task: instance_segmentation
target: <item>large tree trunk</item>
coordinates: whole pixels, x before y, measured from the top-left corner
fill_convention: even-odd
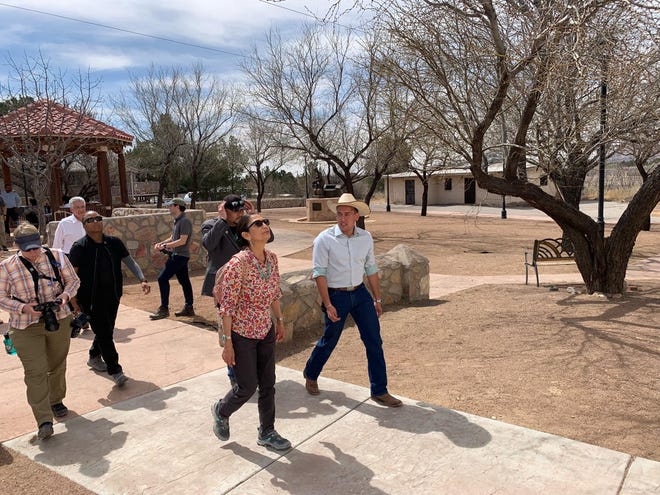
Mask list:
[[[471,168],[480,187],[497,194],[515,195],[552,218],[574,244],[577,265],[589,293],[600,292],[607,294],[615,294],[624,292],[626,271],[636,238],[647,218],[660,200],[660,167],[656,168],[634,196],[619,220],[612,230],[608,238],[602,239],[596,221],[561,199],[549,195],[536,185],[521,181],[512,181],[488,175],[474,164]]]
[[[423,189],[421,201],[422,201],[421,216],[427,216],[428,194],[429,184],[428,179],[422,181]]]

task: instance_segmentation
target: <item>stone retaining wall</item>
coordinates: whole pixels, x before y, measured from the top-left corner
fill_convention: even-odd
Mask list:
[[[428,300],[430,288],[429,265],[429,260],[406,245],[398,245],[387,253],[377,256],[376,260],[379,268],[379,281],[381,296],[384,306]],[[287,330],[286,340],[291,340],[295,332],[309,328],[317,328],[320,332],[323,327],[323,317],[315,281],[311,279],[311,269],[283,274],[281,286],[284,295],[280,301]]]
[[[153,244],[157,241],[164,240],[171,235],[173,224],[173,218],[166,209],[118,208],[113,210],[113,217],[104,217],[104,233],[121,239],[145,274],[151,281],[160,272],[167,259],[165,255],[153,249]],[[207,214],[202,210],[195,210],[186,210],[186,214],[193,224],[193,231],[190,247],[191,255],[189,265],[189,270],[204,269],[208,261],[205,249],[201,245],[201,225]],[[47,227],[48,245],[52,246],[55,231],[59,222],[50,222]],[[123,265],[124,273],[129,281],[133,277]]]
[[[305,198],[293,197],[295,198],[263,198],[261,208],[265,209],[300,207],[305,206]],[[196,201],[196,209],[204,210],[208,213],[216,213],[217,209],[218,201]],[[256,206],[256,198],[249,198],[249,201]]]

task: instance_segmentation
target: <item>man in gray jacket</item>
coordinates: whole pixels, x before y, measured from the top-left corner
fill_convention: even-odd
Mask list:
[[[202,295],[213,297],[213,289],[217,271],[235,254],[239,252],[240,248],[237,243],[236,226],[241,216],[252,210],[252,204],[243,200],[239,195],[229,194],[218,205],[218,217],[207,220],[201,225],[202,243],[208,254],[208,262],[205,277],[202,288]]]

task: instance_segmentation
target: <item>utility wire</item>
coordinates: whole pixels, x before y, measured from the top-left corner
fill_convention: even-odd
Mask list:
[[[91,21],[71,17],[53,13],[0,2],[0,6],[7,7],[62,19],[69,21],[81,23],[113,30],[139,36],[196,48],[239,57],[246,58],[245,55],[220,49],[172,39],[170,38],[147,34],[135,31]]]

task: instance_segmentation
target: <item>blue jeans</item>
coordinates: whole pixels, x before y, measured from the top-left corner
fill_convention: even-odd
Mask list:
[[[307,378],[313,380],[317,379],[339,340],[344,327],[346,318],[350,314],[357,325],[361,338],[366,350],[370,383],[371,395],[375,396],[387,393],[387,379],[386,366],[382,346],[379,321],[374,305],[374,301],[366,287],[363,285],[352,292],[329,289],[330,300],[340,319],[336,322],[332,322],[325,314],[325,326],[324,335],[320,338],[312,352],[304,370]]]
[[[188,266],[189,258],[184,256],[174,256],[168,259],[164,267],[158,275],[158,282],[160,291],[161,303],[161,307],[169,308],[169,303],[170,285],[169,280],[175,275],[183,290],[185,305],[189,306],[193,306],[193,291],[188,272]]]

